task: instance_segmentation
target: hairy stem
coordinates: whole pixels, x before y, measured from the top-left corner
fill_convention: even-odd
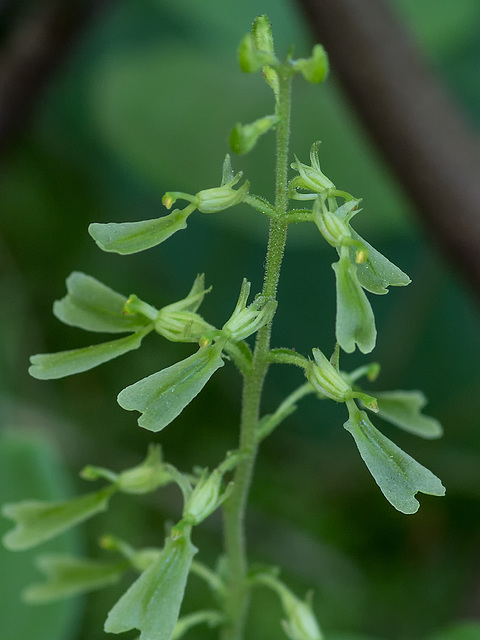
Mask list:
[[[240,433],[240,451],[245,454],[245,458],[237,468],[234,480],[234,489],[224,508],[224,529],[228,576],[225,606],[227,621],[222,631],[222,640],[241,640],[243,637],[249,598],[249,588],[247,580],[247,563],[245,533],[245,515],[248,495],[251,483],[258,445],[258,436],[256,428],[259,419],[261,399],[264,380],[269,365],[268,356],[270,344],[271,322],[258,331],[253,357],[252,369],[244,378]],[[276,217],[271,219],[264,280],[263,295],[275,298],[287,235],[287,223],[284,218],[286,214],[288,201],[287,190],[288,148],[290,129],[290,82],[291,78],[288,68],[279,70],[280,87],[278,101],[278,114],[280,119],[277,129],[276,193],[275,202]]]

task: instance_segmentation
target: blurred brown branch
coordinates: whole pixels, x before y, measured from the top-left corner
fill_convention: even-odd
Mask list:
[[[451,101],[433,75],[400,20],[395,16],[386,0],[298,0],[317,38],[325,46],[340,83],[374,141],[414,204],[429,235],[435,238],[448,258],[455,263],[480,295],[480,156],[478,139],[466,122],[457,106]]]
[[[70,50],[76,40],[97,10],[106,4],[106,0],[46,0],[42,2],[33,2],[30,11],[22,7],[22,14],[6,36],[0,54],[0,161],[4,155],[9,144],[24,127],[34,110],[43,90]]]

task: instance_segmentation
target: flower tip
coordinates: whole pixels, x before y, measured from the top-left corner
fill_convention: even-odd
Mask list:
[[[175,200],[171,195],[171,194],[166,193],[162,198],[162,203],[167,209],[171,209],[172,205],[174,204]]]

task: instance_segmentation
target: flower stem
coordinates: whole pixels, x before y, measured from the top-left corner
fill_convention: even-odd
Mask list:
[[[240,451],[246,456],[236,469],[232,494],[225,504],[224,513],[224,526],[225,548],[227,563],[227,579],[225,603],[226,623],[222,630],[222,640],[243,640],[249,599],[248,570],[245,535],[245,515],[248,495],[252,479],[258,444],[256,429],[259,418],[263,385],[269,364],[268,358],[272,323],[270,322],[258,331],[251,371],[244,378],[240,431]],[[290,130],[290,94],[291,76],[288,67],[279,70],[278,114],[280,119],[276,130],[277,146],[275,209],[276,217],[271,219],[266,260],[263,295],[275,298],[287,235],[287,223],[284,219],[287,211],[288,197],[287,191],[288,149]]]

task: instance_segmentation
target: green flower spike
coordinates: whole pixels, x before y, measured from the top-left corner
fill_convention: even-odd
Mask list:
[[[192,203],[191,205],[203,213],[215,213],[229,208],[242,202],[248,194],[249,188],[249,183],[247,180],[238,190],[232,189],[240,180],[243,174],[240,172],[231,178],[230,167],[230,157],[227,155],[224,162],[222,174],[222,182],[220,187],[203,190],[194,195],[186,194],[182,192],[166,192],[161,200],[168,210],[175,203],[177,199],[184,199]],[[226,183],[225,178],[228,173],[230,179]]]
[[[352,401],[346,403],[349,410],[349,419],[344,425],[345,429],[351,433],[354,438],[361,456],[386,499],[399,511],[406,514],[413,514],[419,509],[419,503],[414,497],[417,492],[438,496],[445,495],[445,489],[440,481],[435,475],[412,458],[377,430],[370,421],[366,413],[359,410]]]
[[[291,164],[291,168],[298,171],[299,175],[291,180],[289,186],[290,194],[290,198],[301,200],[316,198],[318,195],[335,189],[335,185],[322,173],[319,162],[318,155],[318,148],[321,142],[317,141],[311,147],[310,155],[311,165],[309,166],[301,163],[295,155],[295,162]],[[302,189],[310,192],[306,194],[297,193],[296,189]]]
[[[164,548],[160,555],[137,579],[109,612],[105,625],[105,632],[117,634],[134,629],[140,630],[140,640],[171,640],[178,618],[192,559],[197,550],[190,541],[190,527],[185,527],[182,531],[172,530],[172,535],[167,540]]]
[[[17,551],[31,548],[62,533],[75,525],[88,519],[96,514],[106,510],[109,500],[116,490],[116,486],[110,486],[96,492],[87,494],[71,500],[59,502],[28,501],[6,504],[2,507],[2,514],[16,522],[16,527],[5,534],[3,538],[3,543],[8,549]]]

